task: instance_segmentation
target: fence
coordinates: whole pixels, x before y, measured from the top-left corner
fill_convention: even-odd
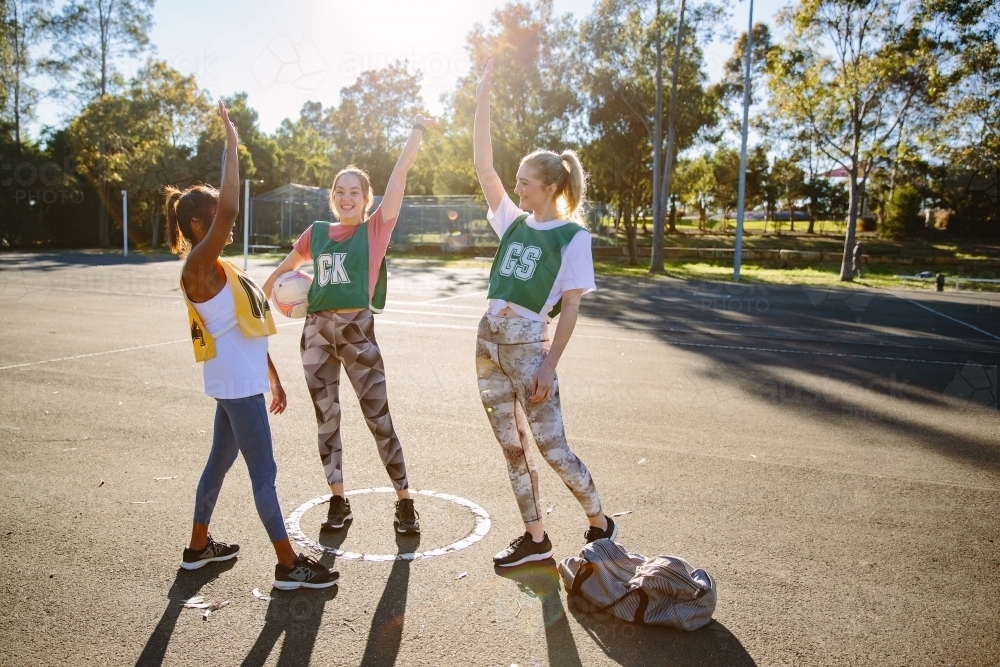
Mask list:
[[[439,196],[406,196],[403,200],[398,220],[390,241],[394,248],[403,249],[419,246],[437,246],[444,250],[461,251],[467,248],[497,246],[498,240],[486,218],[488,208],[485,201],[472,195],[443,195]],[[249,245],[261,247],[288,246],[314,221],[332,221],[327,189],[295,184],[289,184],[255,197],[251,201]],[[614,245],[614,217],[607,204],[589,204],[584,223],[595,236],[594,245]],[[381,197],[376,197],[373,209],[381,203]]]

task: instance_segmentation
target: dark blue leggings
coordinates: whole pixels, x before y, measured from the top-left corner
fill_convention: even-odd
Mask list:
[[[216,399],[218,404],[215,419],[212,449],[197,488],[195,503],[194,523],[209,524],[226,475],[241,451],[249,471],[256,508],[272,543],[288,539],[276,489],[277,466],[274,459],[271,435],[264,397],[258,395],[237,399]]]

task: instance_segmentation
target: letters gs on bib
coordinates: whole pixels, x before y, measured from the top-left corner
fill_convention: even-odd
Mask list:
[[[524,247],[520,242],[512,242],[508,247],[499,269],[500,273],[505,276],[509,276],[513,274],[515,278],[524,281],[530,280],[537,267],[537,261],[542,257],[542,250],[536,246],[530,246]]]
[[[318,261],[318,279],[320,286],[325,286],[329,284],[351,283],[344,265],[347,253],[324,253],[319,256]]]

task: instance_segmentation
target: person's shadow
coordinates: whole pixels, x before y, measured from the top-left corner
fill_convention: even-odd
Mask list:
[[[197,570],[189,571],[179,568],[174,581],[167,594],[168,602],[155,629],[150,636],[136,662],[136,667],[150,667],[162,665],[166,650],[180,614],[184,610],[183,603],[197,594],[200,589],[236,565],[238,559],[232,559],[227,561],[211,563]]]
[[[553,559],[530,563],[513,568],[493,567],[499,576],[514,581],[522,591],[536,598],[541,602],[549,662],[551,667],[582,667],[582,663],[576,646],[560,596],[560,578]]]
[[[323,589],[301,589],[290,591],[270,590],[271,599],[265,618],[265,623],[250,651],[242,663],[243,667],[264,666],[282,634],[286,636],[275,664],[280,667],[298,667],[309,664],[322,620],[326,603],[336,597],[339,585]],[[324,547],[339,548],[347,536],[350,524],[343,529],[332,532],[321,532],[319,541]],[[325,553],[318,561],[326,567],[334,567],[335,557]]]
[[[394,561],[382,595],[373,615],[361,667],[392,667],[396,663],[401,643],[405,619],[405,615],[411,560],[398,559]],[[399,554],[415,552],[420,542],[420,535],[403,535],[396,532],[396,541]]]

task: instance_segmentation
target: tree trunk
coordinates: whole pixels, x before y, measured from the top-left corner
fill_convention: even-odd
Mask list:
[[[856,163],[850,172],[849,181],[849,212],[842,263],[840,274],[840,280],[844,282],[853,282],[852,258],[856,235],[856,226],[858,214],[859,194]]]
[[[676,224],[676,214],[677,210],[676,206],[676,202],[672,196],[670,201],[671,201],[669,217],[668,225],[670,234],[676,234],[677,232],[675,224]]]
[[[159,247],[159,231],[161,208],[154,203],[151,236],[151,248],[155,249]]]
[[[650,272],[663,272],[664,215],[663,205],[669,196],[674,166],[674,156],[676,140],[676,119],[678,82],[686,0],[681,0],[679,11],[672,75],[670,107],[668,118],[668,134],[664,169],[660,186],[660,209],[654,219],[654,234],[650,268]],[[652,186],[657,187],[655,180]]]
[[[638,265],[636,224],[633,215],[632,203],[624,204],[623,222],[626,234],[628,253],[628,264],[632,266]]]
[[[104,140],[98,142],[99,157],[98,164],[98,193],[99,215],[99,227],[98,231],[99,235],[98,242],[100,247],[105,248],[110,247],[108,204],[108,191],[107,184],[104,172]]]
[[[651,266],[651,270],[655,270],[654,266],[656,254],[656,227],[663,204],[660,199],[659,183],[662,160],[662,99],[663,93],[662,70],[662,36],[661,13],[661,0],[657,0],[655,17],[656,27],[655,70],[655,93],[654,116],[652,195],[652,216],[654,224],[654,236]],[[644,221],[644,231],[646,226]]]

